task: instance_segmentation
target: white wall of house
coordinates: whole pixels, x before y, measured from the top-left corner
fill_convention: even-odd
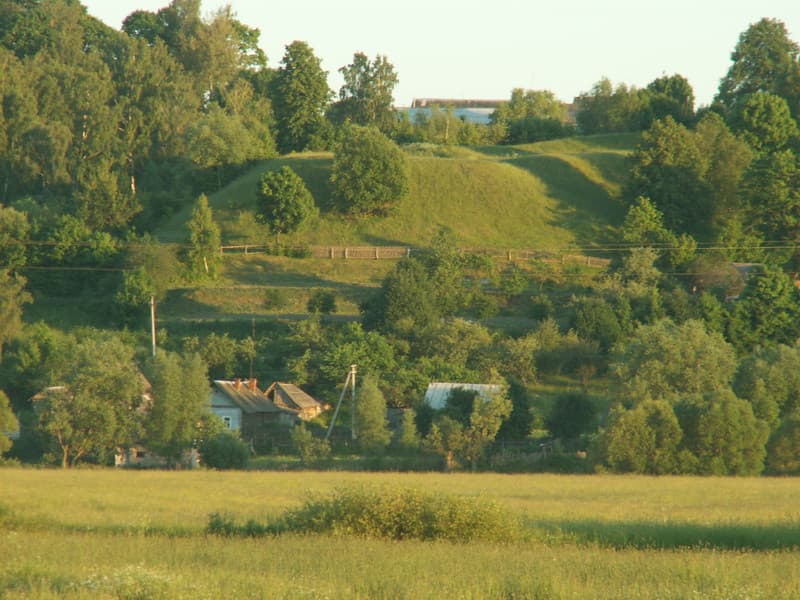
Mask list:
[[[221,419],[230,430],[238,431],[241,429],[242,417],[241,409],[229,407],[213,407],[212,405],[211,411]]]

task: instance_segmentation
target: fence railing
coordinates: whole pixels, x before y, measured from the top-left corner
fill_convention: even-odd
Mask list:
[[[294,247],[282,248],[282,253],[292,256],[308,256],[316,258],[366,260],[396,260],[410,256],[416,250],[409,246],[312,246],[308,247]],[[536,260],[551,264],[579,264],[591,267],[606,267],[611,263],[611,259],[583,255],[555,253],[539,250],[517,249],[467,249],[466,251],[508,261],[521,260]],[[276,254],[275,245],[262,244],[221,245],[219,249],[221,254]]]

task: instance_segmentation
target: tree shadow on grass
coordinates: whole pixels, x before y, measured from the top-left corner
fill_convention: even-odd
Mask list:
[[[558,157],[541,155],[520,158],[507,162],[531,173],[546,185],[548,195],[559,203],[553,225],[565,228],[575,233],[578,239],[590,243],[604,243],[616,239],[616,228],[624,219],[624,209],[621,203],[610,195],[609,191],[599,184],[591,180],[564,159]],[[604,170],[609,170],[607,164]]]
[[[530,523],[531,527],[553,537],[576,543],[587,543],[620,549],[668,549],[693,548],[764,551],[783,550],[796,550],[800,545],[800,523],[760,525],[750,524],[731,524],[709,525],[676,522],[666,523],[657,523],[642,521],[609,522],[594,520],[568,521],[545,521],[537,520]]]

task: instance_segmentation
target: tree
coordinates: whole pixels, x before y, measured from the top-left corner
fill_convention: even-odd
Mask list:
[[[386,401],[374,377],[367,376],[363,378],[357,395],[355,407],[355,435],[361,450],[367,453],[379,453],[387,446],[391,438],[386,417]]]
[[[712,211],[709,201],[709,187],[704,178],[708,166],[707,157],[701,154],[694,134],[668,116],[664,121],[657,121],[642,135],[642,141],[633,153],[631,175],[626,191],[629,198],[645,197],[650,199],[658,210],[663,214],[665,227],[675,232],[706,232]]]
[[[595,340],[599,345],[602,352],[607,352],[622,338],[624,330],[611,304],[601,297],[583,297],[575,299],[576,310],[575,329],[579,336],[586,340]]]
[[[345,81],[339,92],[339,101],[331,107],[332,119],[339,124],[349,121],[355,124],[365,126],[375,126],[384,133],[388,133],[394,125],[395,119],[393,108],[393,91],[398,82],[398,77],[393,66],[386,57],[378,54],[372,62],[364,53],[358,52],[354,54],[352,63],[338,70]]]
[[[794,153],[789,149],[763,155],[755,159],[741,181],[740,191],[745,207],[744,212],[748,221],[748,229],[763,239],[769,240],[782,239],[797,239],[800,234],[800,162]]]
[[[754,268],[749,275],[745,288],[732,312],[728,335],[734,345],[741,350],[747,350],[759,345],[788,344],[793,343],[800,333],[800,298],[791,278],[777,266],[765,265]]]
[[[384,278],[379,292],[361,306],[365,328],[375,328],[383,332],[409,335],[413,332],[428,326],[440,317],[441,313],[436,301],[436,286],[421,261],[413,256],[400,262]]]
[[[704,178],[708,185],[712,195],[710,223],[716,238],[730,242],[735,241],[748,219],[739,192],[739,185],[753,158],[753,153],[747,144],[730,130],[721,116],[713,112],[709,112],[700,119],[695,129],[695,134],[699,149],[708,162],[708,167]]]
[[[419,449],[420,445],[420,438],[416,423],[416,412],[412,409],[405,409],[402,414],[402,418],[400,426],[400,430],[396,442],[397,447],[405,451],[415,451]]]
[[[682,396],[728,389],[734,376],[736,361],[734,349],[718,333],[708,333],[701,321],[690,320],[678,325],[667,319],[663,319],[652,325],[640,326],[629,340],[619,346],[612,356],[612,362],[609,367],[620,399],[629,404],[636,404],[648,399],[675,401]]]
[[[27,249],[26,244],[28,240],[30,228],[27,214],[10,207],[5,207],[0,203],[0,269],[15,269],[25,265],[27,261]]]
[[[201,194],[198,198],[187,226],[189,231],[188,248],[186,252],[186,262],[191,274],[196,278],[206,276],[213,278],[217,276],[218,268],[221,261],[219,257],[219,250],[221,243],[221,236],[219,226],[214,222],[212,210],[205,195]]]
[[[296,41],[288,45],[274,80],[273,104],[278,128],[277,140],[278,148],[281,153],[311,149],[314,145],[315,138],[323,127],[325,109],[332,94],[327,83],[327,72],[322,70],[320,60],[306,42]]]
[[[573,439],[596,428],[597,412],[593,402],[586,394],[572,392],[559,395],[556,399],[553,407],[546,420],[546,425],[551,434],[555,437],[563,439]]]
[[[334,200],[342,212],[360,216],[368,215],[385,214],[404,197],[408,188],[408,178],[405,156],[399,147],[374,128],[355,125],[346,125],[342,131],[341,141],[337,146],[330,179]]]
[[[740,103],[737,111],[733,117],[732,127],[750,146],[757,154],[774,153],[785,149],[791,144],[796,142],[800,133],[796,119],[792,116],[785,98],[765,92],[758,92],[752,94]]]
[[[676,74],[671,76],[662,76],[649,83],[645,89],[647,103],[646,116],[642,125],[649,126],[654,120],[661,120],[669,116],[679,123],[689,125],[694,118],[694,92],[688,80],[680,75]]]
[[[151,386],[152,405],[146,417],[144,443],[151,449],[168,460],[171,465],[177,464],[185,450],[190,449],[199,437],[198,427],[204,417],[209,415],[208,399],[209,393],[207,367],[198,354],[184,356],[162,352],[148,364],[147,373]]]
[[[684,435],[683,445],[697,460],[696,470],[701,474],[718,475],[740,475],[751,476],[760,474],[764,470],[765,446],[769,433],[767,424],[756,418],[749,403],[736,397],[731,390],[721,390],[687,398],[675,407]]]
[[[2,455],[9,450],[13,443],[9,436],[18,430],[19,424],[16,417],[12,411],[8,398],[4,391],[0,390],[0,463],[2,463]]]
[[[304,423],[299,423],[292,429],[291,438],[293,446],[303,464],[307,464],[316,460],[327,458],[331,450],[329,442],[325,439],[316,438],[312,432],[308,429]]]
[[[307,305],[307,309],[309,313],[328,314],[335,313],[337,309],[335,292],[328,290],[316,290],[309,298]]]
[[[800,347],[796,342],[793,346],[781,345],[771,347],[759,347],[750,355],[743,358],[737,370],[734,388],[737,396],[748,401],[752,405],[755,416],[769,425],[772,432],[780,425],[782,418],[800,411]]]
[[[577,99],[578,111],[576,119],[579,131],[584,134],[636,131],[642,129],[642,114],[645,107],[645,101],[639,91],[620,83],[615,89],[610,80],[604,78],[595,84],[590,92],[579,95]]]
[[[520,88],[515,88],[508,103],[501,104],[491,115],[491,123],[507,132],[507,136],[504,141],[511,144],[526,143],[563,136],[570,129],[565,125],[567,118],[567,112],[565,107],[550,91],[538,90],[524,90]]]
[[[2,362],[2,355],[3,345],[19,333],[22,326],[22,305],[32,301],[32,297],[25,289],[26,280],[22,276],[13,274],[6,269],[0,269],[0,362]]]
[[[694,258],[694,253],[696,246],[695,240],[686,234],[678,236],[663,225],[663,213],[656,208],[649,199],[639,196],[629,209],[623,224],[623,241],[642,247],[650,247],[656,249],[662,254],[664,263],[671,268],[678,268],[683,266]]]
[[[204,169],[212,169],[216,174],[216,188],[220,189],[229,172],[248,161],[268,158],[272,150],[252,134],[253,128],[248,126],[238,115],[230,114],[215,104],[188,129],[187,136],[188,155],[195,164]]]
[[[72,339],[63,353],[51,358],[49,387],[35,406],[39,416],[39,426],[42,432],[52,437],[60,450],[62,468],[73,466],[84,458],[91,455],[103,461],[117,448],[130,446],[139,438],[141,431],[141,410],[144,400],[144,385],[133,358],[133,351],[116,338],[104,338],[92,332],[79,339]]]
[[[778,429],[774,432],[769,441],[767,449],[767,469],[769,473],[781,475],[795,475],[800,474],[800,412],[795,411],[785,418]]]
[[[259,183],[257,194],[258,205],[257,212],[257,217],[260,222],[267,224],[276,235],[276,239],[282,233],[290,233],[296,231],[308,219],[318,212],[312,196],[302,179],[289,166],[284,166],[278,172],[273,171],[265,172]]]
[[[672,407],[668,402],[647,400],[629,411],[617,405],[611,412],[607,429],[602,431],[598,441],[599,451],[605,465],[618,472],[630,472],[660,475],[680,472],[679,445],[682,438],[682,431]]]
[[[436,416],[429,432],[424,441],[424,446],[429,450],[442,456],[445,461],[445,467],[448,471],[462,461],[467,463],[475,470],[487,447],[495,438],[502,424],[512,412],[512,403],[504,389],[488,398],[484,398],[474,392],[466,392],[463,397],[469,404],[457,401],[460,395],[451,393],[447,406]]]
[[[800,110],[800,93],[796,88],[800,71],[800,64],[798,58],[800,47],[789,38],[785,24],[775,19],[764,18],[750,26],[740,36],[737,44],[731,55],[732,64],[720,83],[716,101],[727,115],[731,114],[752,94],[759,92],[768,92],[782,97],[787,100],[796,119]]]

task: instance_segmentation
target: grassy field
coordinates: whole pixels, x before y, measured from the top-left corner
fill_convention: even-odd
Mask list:
[[[0,472],[0,597],[217,598],[221,597],[284,598],[794,598],[800,596],[800,509],[797,504],[800,481],[793,479],[753,479],[469,475],[314,472],[179,472],[59,471],[6,469]],[[223,538],[204,533],[210,512],[224,512],[238,519],[266,520],[300,503],[308,494],[329,492],[343,486],[392,486],[493,500],[524,519],[527,538],[507,543],[394,542],[329,535],[287,535],[259,538]]]

